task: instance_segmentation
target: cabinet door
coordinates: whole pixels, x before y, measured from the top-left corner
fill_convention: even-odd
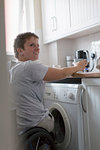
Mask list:
[[[43,38],[44,42],[50,41],[54,39],[55,37],[55,31],[56,33],[55,26],[55,0],[41,0],[42,12],[42,25],[43,29],[42,27],[43,31]]]
[[[87,8],[87,16],[86,21],[87,19],[87,25],[91,25],[89,26],[94,25],[100,23],[100,0],[89,0],[89,2],[88,0],[86,4]]]
[[[40,1],[42,2],[42,15],[43,31],[43,38],[45,43],[64,37],[65,34],[69,32],[70,23],[69,18],[70,18],[69,13],[69,0],[44,0]]]
[[[71,26],[71,31],[77,29],[82,28],[80,27],[84,26],[85,21],[87,16],[87,10],[86,1],[89,1],[87,0],[70,0],[70,20],[71,18],[70,22],[71,20],[70,28]]]
[[[69,8],[69,0],[56,0],[56,15],[57,27],[56,25],[57,31],[56,36],[57,38],[64,37],[64,35],[66,35],[69,31],[70,23]]]
[[[71,31],[73,31],[83,29],[89,28],[93,26],[98,23],[100,23],[100,0],[70,0],[70,13],[71,25],[70,23]]]
[[[85,146],[86,146],[85,150],[99,150],[100,148],[100,84],[99,86],[93,85],[95,86],[91,85],[93,86],[87,86],[86,90],[87,94],[86,95],[87,111],[85,115],[86,115],[85,117],[84,124],[85,142]]]

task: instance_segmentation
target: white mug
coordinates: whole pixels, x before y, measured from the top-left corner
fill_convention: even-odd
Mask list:
[[[96,68],[100,70],[100,56],[97,60],[96,64]]]

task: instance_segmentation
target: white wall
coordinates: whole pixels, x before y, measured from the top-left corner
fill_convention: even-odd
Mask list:
[[[58,55],[57,46],[57,42],[53,42],[50,44],[48,44],[48,49],[47,49],[49,53],[48,60],[49,58],[49,66],[58,65]]]
[[[82,37],[78,38],[74,40],[74,44],[75,50],[80,49],[88,49],[89,51],[93,51],[92,43],[94,42],[96,45],[97,41],[100,41],[100,32],[92,34]],[[95,49],[94,49],[97,53],[98,56],[100,56],[99,53],[100,53],[100,49],[97,49],[95,44]]]
[[[66,58],[64,57],[72,55],[70,56],[73,56],[74,55],[73,50],[73,40],[60,39],[62,40],[57,41],[57,45],[58,59],[58,64],[62,66],[63,67],[67,66],[66,65]]]

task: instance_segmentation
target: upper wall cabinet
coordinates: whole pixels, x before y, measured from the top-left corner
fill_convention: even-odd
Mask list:
[[[90,28],[99,23],[100,25],[100,0],[69,0],[70,6],[69,5],[70,9],[70,22],[71,32],[77,30],[85,28],[87,29],[87,27]]]
[[[43,38],[44,42],[47,42],[55,39],[56,24],[55,9],[55,0],[41,0],[42,12],[42,20],[43,34]]]
[[[69,30],[70,25],[69,22],[70,24],[69,17],[69,0],[41,0],[42,12],[42,19],[43,33],[43,37],[44,43],[47,43],[57,39],[58,38],[62,38],[64,34],[66,34]]]
[[[70,22],[69,7],[69,0],[56,0],[56,17],[57,21],[56,19],[57,23],[56,34],[57,39],[60,38],[69,33],[70,29]]]
[[[42,12],[42,17],[43,33],[43,37],[44,43],[46,43],[62,38],[69,36],[72,36],[76,34],[78,35],[82,35],[83,34],[81,33],[85,33],[84,35],[98,31],[100,31],[100,0],[41,0]],[[81,34],[79,34],[80,32]]]

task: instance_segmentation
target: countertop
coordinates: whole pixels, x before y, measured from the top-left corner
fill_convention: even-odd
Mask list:
[[[62,80],[60,80],[49,82],[52,83],[62,83],[65,84],[63,83],[68,84],[81,84],[82,83],[82,79],[89,79],[93,78],[96,79],[96,78],[100,79],[100,72],[90,72],[86,73],[80,73],[82,74],[78,73],[75,73],[74,77],[69,77]]]

